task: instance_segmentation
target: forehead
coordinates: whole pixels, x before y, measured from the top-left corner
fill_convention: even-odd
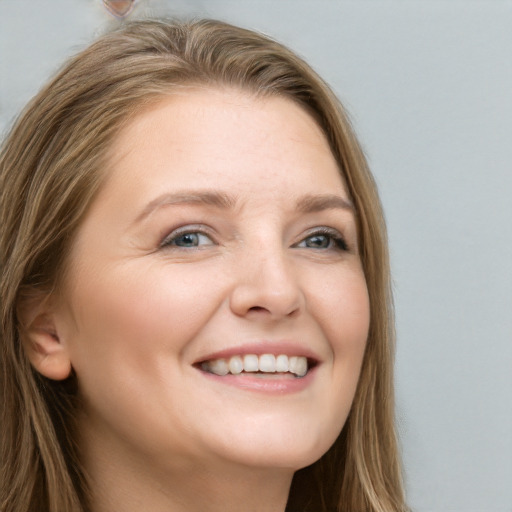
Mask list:
[[[300,188],[314,194],[316,188],[328,189],[332,192],[345,192],[342,178],[323,131],[307,111],[289,99],[277,96],[258,97],[238,90],[188,88],[161,98],[130,121],[117,136],[110,150],[106,188],[120,187],[129,180],[136,180],[138,194],[151,196],[167,186],[189,189],[198,186],[230,188],[232,192],[250,189],[255,195],[254,180],[260,181],[261,189],[266,183],[269,193],[286,187],[291,193]]]

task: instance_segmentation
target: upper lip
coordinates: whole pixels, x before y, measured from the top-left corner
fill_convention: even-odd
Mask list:
[[[212,352],[205,355],[196,360],[194,364],[198,364],[207,361],[218,359],[228,359],[233,356],[237,355],[241,356],[249,354],[260,355],[267,354],[295,356],[301,356],[305,357],[311,362],[316,364],[320,362],[320,357],[309,348],[293,342],[279,341],[281,342],[267,341],[260,341],[231,347]]]

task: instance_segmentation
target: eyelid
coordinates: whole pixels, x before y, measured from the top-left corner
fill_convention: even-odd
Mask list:
[[[337,229],[331,227],[325,226],[321,226],[310,229],[301,240],[294,245],[294,247],[298,247],[302,243],[306,241],[309,238],[320,235],[323,236],[327,236],[331,238],[335,245],[335,247],[331,247],[317,250],[330,250],[337,249],[343,251],[349,251],[350,247],[346,240],[345,236]]]
[[[195,233],[206,236],[212,241],[212,246],[215,242],[215,241],[210,230],[203,225],[199,224],[193,225],[188,224],[174,229],[163,238],[159,244],[159,248],[167,248],[172,246],[171,243],[172,241],[182,235],[191,233]],[[179,245],[175,247],[180,248]]]

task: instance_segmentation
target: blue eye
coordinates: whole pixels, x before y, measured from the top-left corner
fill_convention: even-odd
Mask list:
[[[203,233],[196,231],[187,231],[184,232],[172,234],[163,241],[161,245],[163,247],[195,248],[206,245],[213,245],[212,239]]]
[[[337,231],[325,229],[312,234],[297,244],[296,247],[301,248],[307,248],[323,250],[335,249],[347,251],[348,247],[345,241]]]

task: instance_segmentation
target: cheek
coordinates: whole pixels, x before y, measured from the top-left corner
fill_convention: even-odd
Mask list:
[[[364,276],[362,271],[345,273],[337,279],[331,279],[321,295],[323,306],[317,316],[318,324],[322,327],[324,336],[329,343],[332,355],[333,407],[338,408],[342,421],[344,422],[357,387],[368,336],[370,317],[370,309],[368,292]]]
[[[76,279],[76,293],[70,296],[75,321],[73,329],[68,331],[72,365],[76,372],[87,418],[83,425],[114,433],[122,438],[129,438],[135,443],[151,424],[156,431],[144,438],[143,446],[152,446],[158,440],[163,440],[155,433],[173,431],[179,439],[184,428],[176,411],[187,410],[187,403],[191,400],[190,390],[183,386],[186,379],[188,349],[194,346],[195,337],[204,327],[222,302],[219,283],[206,278],[197,270],[193,273],[184,267],[172,269],[164,265],[150,265],[139,271],[134,264],[100,274],[84,273],[84,278]]]
[[[325,281],[322,289],[317,292],[315,298],[312,302],[317,305],[317,311],[313,313],[318,319],[318,323],[324,330],[325,337],[329,340],[333,353],[335,357],[341,354],[347,355],[353,351],[357,353],[364,351],[368,334],[370,318],[370,309],[368,292],[365,279],[361,269],[347,270],[342,269],[338,274]]]
[[[72,353],[72,363],[78,374],[93,380],[98,376],[100,369],[106,372],[113,370],[121,372],[121,368],[142,370],[150,376],[159,357],[180,356],[187,350],[189,343],[208,321],[223,300],[213,279],[202,279],[201,272],[190,273],[184,268],[172,269],[163,265],[146,266],[142,271],[134,264],[114,270],[110,270],[91,278],[90,272],[82,279],[77,280],[76,292],[71,298],[75,327],[74,332],[70,334]]]

